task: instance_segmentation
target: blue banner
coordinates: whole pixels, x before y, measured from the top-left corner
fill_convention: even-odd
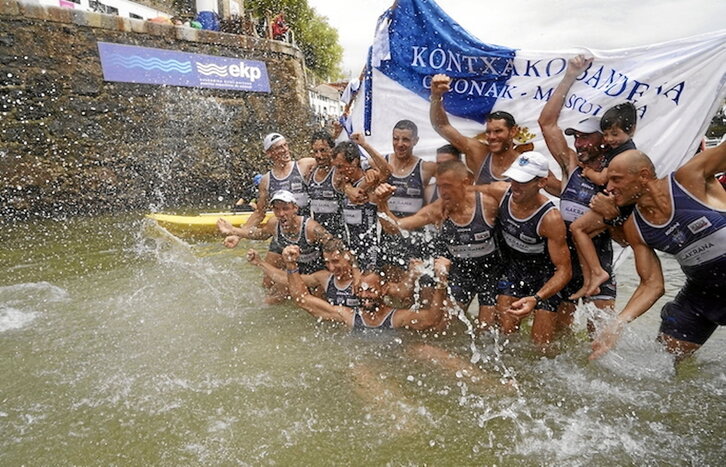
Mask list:
[[[270,92],[269,80],[265,64],[259,61],[245,60],[237,58],[204,55],[160,49],[99,42],[98,47],[105,81],[109,81],[223,89],[256,92]]]
[[[482,138],[485,118],[493,111],[505,111],[513,115],[518,125],[517,143],[533,143],[537,151],[548,152],[537,121],[542,109],[564,76],[568,61],[573,55],[582,54],[593,58],[591,65],[579,75],[568,93],[558,121],[560,128],[571,126],[586,117],[600,118],[607,108],[625,102],[632,102],[638,110],[637,131],[634,138],[639,148],[646,148],[662,176],[674,170],[693,155],[714,114],[726,95],[726,30],[719,31],[657,44],[613,50],[573,49],[547,51],[508,48],[485,43],[466,31],[432,0],[398,0],[378,20],[363,86],[351,108],[353,131],[369,134],[367,141],[382,152],[391,147],[391,130],[398,120],[408,119],[417,124],[420,134],[415,154],[434,161],[436,149],[444,142],[429,121],[431,79],[436,74],[446,74],[451,78],[450,89],[443,97],[443,104],[451,123],[463,136]],[[487,22],[482,21],[480,34],[487,34]]]
[[[483,122],[506,87],[506,83],[513,73],[512,60],[515,55],[515,49],[486,44],[471,35],[441,9],[435,2],[426,0],[399,0],[395,9],[387,11],[382,19],[390,18],[388,29],[388,42],[396,46],[383,47],[390,57],[382,57],[378,69],[384,74],[418,95],[427,99],[430,93],[430,79],[433,74],[444,73],[453,78],[466,78],[470,92],[447,95],[447,110],[458,116]]]

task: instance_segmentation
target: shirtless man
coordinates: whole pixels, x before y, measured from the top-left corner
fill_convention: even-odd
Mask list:
[[[258,226],[264,218],[268,205],[270,194],[283,190],[291,192],[295,197],[300,213],[304,214],[308,213],[308,203],[307,184],[317,160],[311,157],[303,158],[297,161],[292,160],[288,144],[284,136],[278,133],[270,133],[263,139],[263,147],[266,154],[272,163],[272,168],[262,178],[259,185],[259,191],[257,199],[257,208],[242,228],[250,228]]]
[[[664,178],[658,179],[651,161],[644,153],[631,149],[615,157],[608,167],[608,189],[619,207],[635,203],[635,210],[624,226],[626,238],[632,247],[640,283],[625,307],[594,341],[591,359],[600,357],[614,346],[625,325],[644,313],[664,294],[664,279],[659,260],[653,249],[673,254],[678,261],[686,277],[686,282],[674,300],[666,304],[661,311],[661,324],[658,338],[678,360],[689,356],[704,344],[719,325],[726,325],[726,193],[713,175],[726,170],[726,143],[704,150],[676,171]]]
[[[384,303],[388,285],[377,272],[364,271],[361,276],[361,283],[358,295],[360,302],[359,307],[351,307],[340,305],[332,305],[326,301],[312,295],[308,291],[298,269],[299,248],[295,246],[288,246],[283,251],[291,295],[298,305],[316,318],[343,323],[347,327],[354,330],[404,328],[414,330],[440,329],[446,322],[445,301],[448,276],[449,261],[444,258],[436,258],[435,269],[437,285],[430,307],[418,309],[394,309]]]
[[[562,80],[542,110],[538,121],[546,144],[551,154],[562,170],[562,183],[560,189],[560,211],[567,227],[567,237],[573,271],[572,279],[562,292],[562,301],[559,311],[559,329],[566,329],[571,323],[575,308],[576,300],[568,298],[583,286],[583,277],[574,243],[569,230],[571,224],[591,209],[590,204],[592,198],[604,188],[595,184],[583,175],[583,166],[598,169],[606,164],[606,150],[598,119],[591,117],[583,119],[572,127],[562,130],[557,123],[568,92],[578,76],[588,67],[592,60],[580,55],[569,60],[568,67]],[[601,309],[612,308],[615,302],[616,292],[616,284],[612,274],[613,249],[609,232],[605,231],[593,239],[601,264],[611,277],[600,286],[600,292],[586,299]],[[574,136],[574,149],[569,146],[565,135]]]
[[[394,223],[385,220],[381,221],[383,228],[393,234],[401,230],[414,230],[429,225],[438,226],[440,231],[439,240],[452,264],[450,274],[450,285],[453,296],[463,310],[467,309],[474,296],[478,297],[480,322],[484,325],[493,324],[496,301],[496,287],[500,278],[502,262],[494,237],[494,229],[498,208],[498,199],[487,192],[480,192],[469,189],[473,183],[473,175],[463,162],[456,160],[438,164],[436,175],[440,198],[409,217],[399,218],[389,210],[387,200],[391,190],[391,186],[382,186],[378,188],[379,207]],[[507,189],[507,184],[499,184],[499,196]],[[482,190],[490,190],[488,185]]]
[[[432,162],[425,162],[413,154],[413,150],[418,141],[418,127],[408,119],[397,122],[392,132],[392,141],[394,152],[386,158],[391,170],[391,174],[387,181],[391,185],[396,189],[389,201],[390,209],[397,217],[403,217],[414,214],[423,207],[425,190],[436,169],[436,164]],[[418,257],[416,251],[421,251],[421,245],[415,245],[398,235],[391,236],[384,233],[381,236],[381,265],[388,281],[399,281],[403,272],[403,265],[407,264],[411,258]]]

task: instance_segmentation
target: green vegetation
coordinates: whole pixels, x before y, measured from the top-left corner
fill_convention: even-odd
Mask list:
[[[286,22],[293,30],[296,42],[304,55],[307,67],[322,80],[335,80],[341,77],[340,63],[343,51],[338,42],[338,31],[328,24],[326,17],[322,16],[309,6],[307,0],[260,0],[252,2],[245,2],[245,8],[255,16],[273,18],[280,13],[284,13]]]
[[[284,13],[286,22],[293,32],[296,44],[304,54],[306,65],[318,78],[324,81],[338,80],[343,76],[340,67],[343,51],[338,41],[338,31],[328,24],[326,17],[319,14],[313,8],[309,6],[307,0],[249,0],[244,2],[245,12],[257,18],[263,18],[267,17],[270,21],[280,13]],[[170,2],[176,14],[192,16],[195,12],[194,0],[160,0]]]

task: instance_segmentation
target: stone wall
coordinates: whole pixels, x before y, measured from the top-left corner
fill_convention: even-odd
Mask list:
[[[261,138],[271,130],[286,134],[296,155],[306,150],[310,119],[303,57],[299,50],[279,42],[157,24],[113,16],[0,0],[0,214],[4,220],[37,215],[56,217],[71,214],[92,214],[112,210],[213,206],[231,202],[250,185],[253,175],[267,166],[261,146]],[[101,41],[264,61],[270,74],[270,94],[111,82],[104,81],[96,42]]]

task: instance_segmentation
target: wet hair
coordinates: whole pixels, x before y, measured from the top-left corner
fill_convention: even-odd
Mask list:
[[[439,154],[444,153],[453,155],[460,159],[461,155],[461,151],[459,151],[456,147],[451,144],[447,144],[437,148],[436,153]]]
[[[418,129],[417,125],[413,122],[409,120],[400,120],[395,124],[394,129],[405,130],[410,130],[415,138],[418,136]]]
[[[618,104],[608,109],[603,115],[600,121],[600,127],[602,131],[604,131],[613,127],[617,127],[626,133],[630,134],[635,128],[637,121],[637,109],[633,104],[629,102]]]
[[[486,121],[488,122],[492,120],[504,120],[508,128],[513,128],[516,124],[515,118],[509,113],[505,111],[496,111],[491,113],[487,116]]]
[[[325,142],[332,149],[335,145],[334,139],[332,137],[329,133],[323,130],[316,130],[311,136],[310,141],[310,145],[316,141],[321,140]]]
[[[338,154],[342,154],[347,162],[351,163],[357,159],[361,157],[360,151],[357,144],[351,141],[346,141],[336,144],[332,151],[333,158],[337,157]]]
[[[366,269],[362,271],[361,272],[360,277],[362,278],[370,275],[374,275],[378,277],[380,282],[381,286],[385,285],[387,283],[387,279],[384,274],[377,270],[373,269]]]
[[[324,243],[323,248],[323,252],[328,253],[332,253],[339,252],[342,254],[347,253],[348,249],[345,244],[341,239],[337,238],[331,238]]]
[[[459,160],[452,160],[443,162],[437,165],[436,170],[436,175],[439,176],[447,172],[454,172],[460,176],[467,177],[471,175],[471,171],[469,169],[466,164]]]

